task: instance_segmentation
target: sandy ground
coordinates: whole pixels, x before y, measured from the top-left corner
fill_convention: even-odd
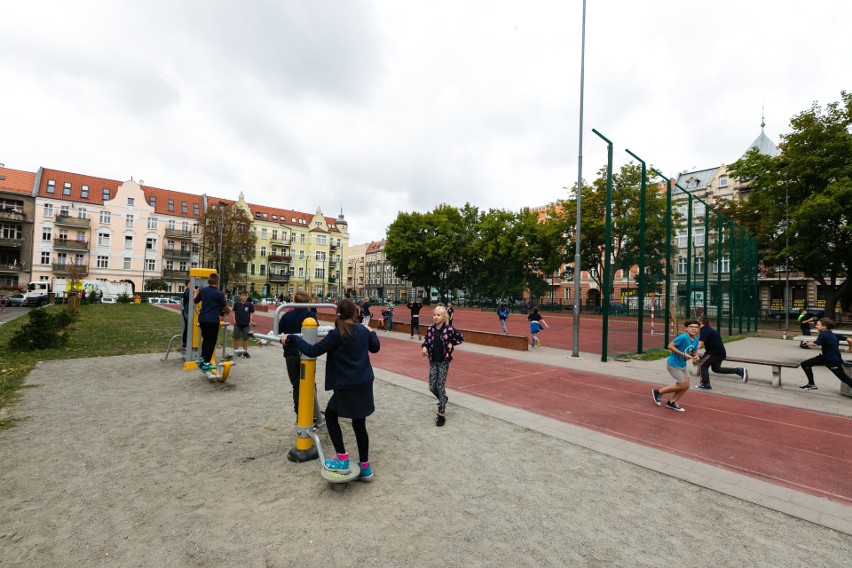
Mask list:
[[[320,478],[318,462],[295,464],[285,458],[295,439],[290,390],[279,348],[254,349],[252,360],[240,360],[226,385],[210,384],[196,372],[183,372],[178,361],[161,362],[159,354],[43,363],[32,372],[15,415],[28,418],[0,436],[0,566],[53,567],[136,566],[269,567],[300,566],[460,567],[481,566],[809,566],[842,566],[852,557],[852,537],[632,465],[452,404],[452,394],[445,428],[434,427],[434,400],[415,391],[376,380],[377,413],[368,420],[375,482],[350,484],[339,492]],[[343,423],[348,449],[356,451],[351,428]]]

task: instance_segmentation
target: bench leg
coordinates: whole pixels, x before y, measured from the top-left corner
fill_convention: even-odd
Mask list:
[[[773,365],[772,368],[772,373],[773,377],[772,386],[777,388],[781,387],[781,367]]]

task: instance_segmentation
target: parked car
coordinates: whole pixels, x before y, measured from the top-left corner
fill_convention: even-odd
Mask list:
[[[19,307],[24,305],[25,296],[21,293],[17,293],[8,297],[8,306],[14,306]]]
[[[101,298],[100,302],[106,304],[116,304],[118,300],[114,297],[104,297],[102,298]]]
[[[609,314],[614,315],[623,315],[628,313],[628,309],[626,304],[620,303],[611,303],[610,305]],[[596,306],[594,310],[596,314],[597,313],[602,313],[602,306]]]
[[[180,304],[180,301],[172,298],[166,297],[158,297],[154,298],[149,298],[147,303],[154,304]]]

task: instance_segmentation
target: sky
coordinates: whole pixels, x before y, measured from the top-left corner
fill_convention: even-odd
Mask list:
[[[353,245],[381,239],[399,212],[430,211],[442,203],[516,211],[566,198],[578,179],[582,138],[582,177],[589,182],[606,163],[606,145],[591,129],[613,141],[615,169],[631,159],[625,147],[668,176],[734,162],[758,136],[763,115],[766,134],[778,144],[793,115],[840,100],[840,91],[852,89],[852,3],[847,0],[716,0],[712,2],[684,0],[587,0],[582,132],[580,126],[582,0],[242,0],[147,0],[139,2],[97,0],[4,2],[0,45],[0,161],[10,168],[31,171],[44,167],[118,180],[134,179],[161,188],[234,199],[242,192],[248,202],[332,216],[345,213]]]

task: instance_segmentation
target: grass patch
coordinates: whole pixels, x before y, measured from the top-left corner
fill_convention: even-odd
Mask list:
[[[16,349],[8,344],[18,329],[29,321],[29,316],[25,315],[0,326],[0,428],[10,427],[17,419],[9,414],[9,407],[16,399],[26,377],[39,361],[114,356],[160,352],[164,352],[170,338],[180,331],[180,314],[148,304],[95,304],[81,306],[79,310],[79,320],[72,325],[68,344],[62,347],[28,352]],[[59,310],[61,306],[49,306],[38,309]]]
[[[618,356],[619,358],[626,359],[646,361],[651,361],[666,358],[672,353],[666,348],[656,348],[647,350],[640,354],[638,353],[632,353],[622,354]],[[748,337],[752,337],[754,335],[734,335],[723,337],[723,343],[728,343],[745,339]],[[671,337],[674,339],[675,335]]]

